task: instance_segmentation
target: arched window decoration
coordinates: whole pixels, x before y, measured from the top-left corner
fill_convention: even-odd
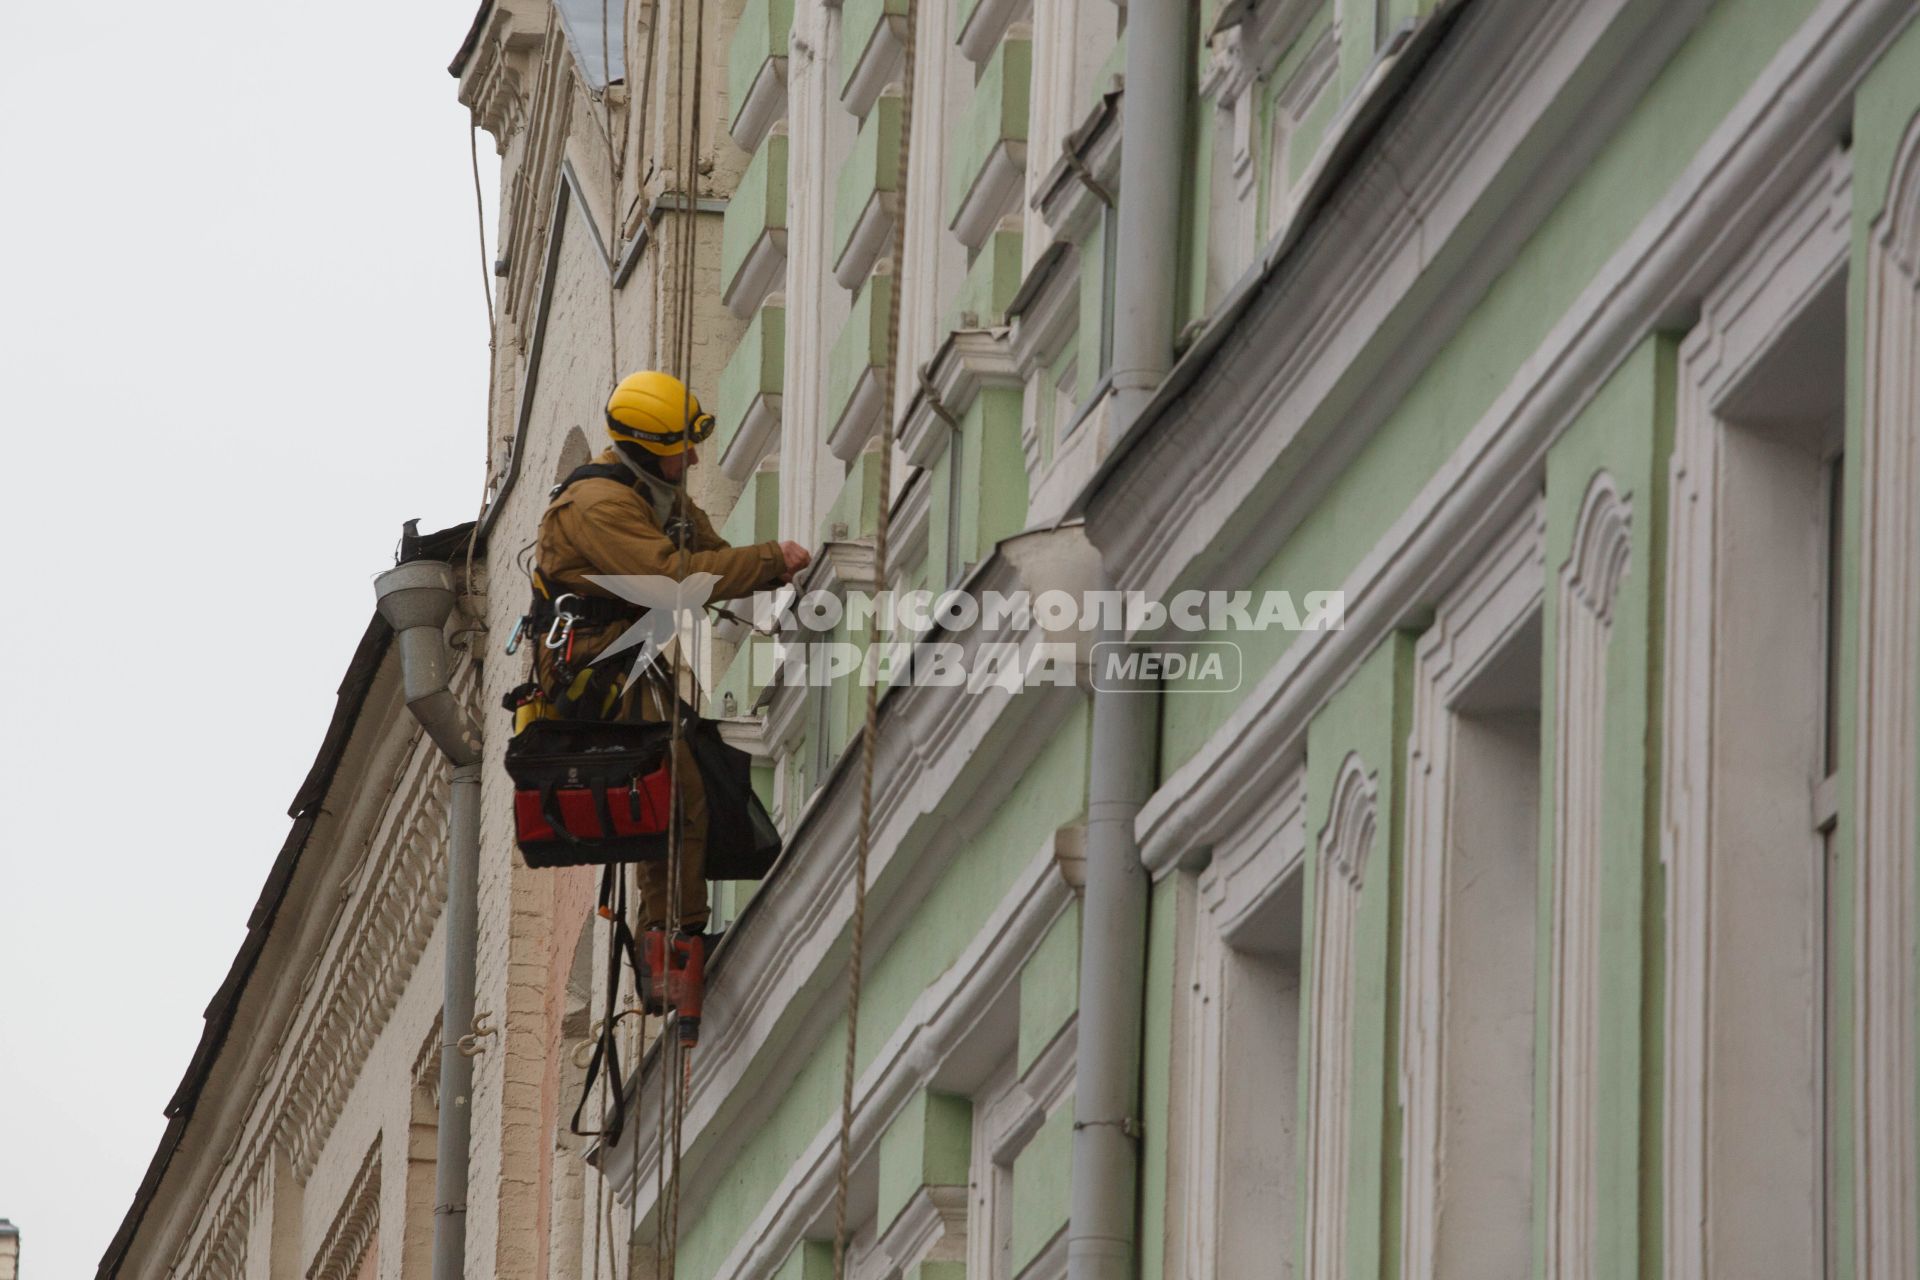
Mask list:
[[[1865,370],[1861,433],[1857,722],[1854,741],[1857,873],[1854,904],[1859,979],[1855,1023],[1857,1258],[1862,1276],[1911,1276],[1920,1266],[1913,1213],[1920,1148],[1915,1116],[1916,898],[1914,859],[1920,824],[1916,819],[1917,718],[1920,714],[1920,485],[1920,299],[1920,119],[1914,120],[1901,144],[1884,210],[1870,232],[1867,248]]]
[[[1560,575],[1556,669],[1555,818],[1552,909],[1549,1051],[1549,1161],[1546,1211],[1548,1275],[1573,1276],[1589,1274],[1594,1254],[1597,1207],[1595,1086],[1599,1036],[1598,981],[1607,656],[1615,602],[1630,561],[1630,503],[1604,469],[1592,476],[1575,525],[1571,554]]]
[[[1357,752],[1348,752],[1335,776],[1327,821],[1318,840],[1319,871],[1315,913],[1309,1170],[1312,1202],[1307,1245],[1307,1275],[1314,1280],[1334,1280],[1343,1275],[1349,1201],[1350,1091],[1354,1029],[1354,957],[1360,898],[1378,826],[1378,774],[1367,769]]]

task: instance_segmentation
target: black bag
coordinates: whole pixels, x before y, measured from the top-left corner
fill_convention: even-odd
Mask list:
[[[712,720],[696,719],[683,723],[683,737],[689,748],[705,788],[708,816],[707,846],[703,873],[708,880],[759,880],[767,874],[781,852],[781,836],[751,784],[751,756],[724,741]]]
[[[538,868],[661,860],[668,858],[671,804],[670,725],[659,722],[612,722],[546,719],[533,721],[508,742],[505,764],[516,788],[515,814],[518,843],[529,866]],[[725,743],[712,723],[687,714],[681,730],[705,789],[708,814],[704,875],[708,879],[762,879],[780,852],[779,834],[751,787],[751,757]]]

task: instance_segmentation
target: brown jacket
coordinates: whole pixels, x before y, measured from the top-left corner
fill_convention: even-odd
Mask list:
[[[604,597],[612,594],[587,581],[585,575],[658,575],[680,580],[700,571],[720,577],[709,598],[717,600],[737,599],[778,583],[784,574],[784,557],[778,541],[733,548],[719,536],[705,512],[688,497],[684,510],[692,528],[688,552],[679,552],[667,529],[673,508],[674,490],[663,484],[650,486],[636,477],[632,483],[611,479],[587,479],[568,487],[548,506],[539,526],[536,561],[542,576],[555,590]],[[620,465],[619,455],[609,447],[594,462]]]

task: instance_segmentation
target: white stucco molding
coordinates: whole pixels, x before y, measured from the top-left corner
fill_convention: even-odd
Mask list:
[[[312,1262],[306,1270],[306,1280],[348,1280],[354,1276],[378,1229],[381,1182],[381,1143],[377,1139],[369,1150],[359,1171],[327,1230]]]
[[[1271,1088],[1258,1054],[1263,1045],[1236,1048],[1229,1025],[1230,1011],[1244,1001],[1266,1002],[1273,993],[1234,990],[1229,973],[1229,951],[1271,952],[1297,946],[1300,920],[1275,919],[1282,892],[1290,883],[1297,890],[1306,849],[1305,770],[1302,761],[1257,818],[1220,842],[1196,883],[1198,908],[1191,934],[1191,971],[1179,988],[1191,987],[1194,998],[1183,1002],[1184,1017],[1174,1033],[1189,1047],[1183,1070],[1178,1073],[1175,1107],[1184,1114],[1171,1138],[1180,1177],[1169,1177],[1169,1192],[1180,1194],[1183,1209],[1171,1226],[1187,1276],[1233,1275],[1244,1257],[1225,1242],[1252,1198],[1264,1198],[1272,1192],[1257,1180],[1247,1187],[1244,1160],[1236,1165],[1229,1154],[1247,1117],[1235,1107],[1245,1105],[1247,1089],[1235,1090],[1235,1077],[1254,1067],[1263,1073],[1261,1093]],[[1291,1115],[1294,1094],[1283,1085],[1269,1094],[1270,1105]],[[1292,1141],[1280,1158],[1291,1167]],[[1289,1217],[1282,1230],[1290,1237],[1295,1226]],[[1283,1081],[1293,1078],[1283,1063]]]
[[[1314,905],[1310,1066],[1308,1128],[1308,1171],[1305,1255],[1308,1280],[1344,1280],[1350,1210],[1351,1076],[1354,1029],[1354,954],[1360,897],[1379,820],[1378,772],[1351,750],[1340,764],[1331,789],[1328,818],[1317,837],[1318,874]]]
[[[1600,917],[1608,649],[1614,604],[1630,563],[1632,506],[1604,469],[1592,476],[1575,525],[1572,548],[1558,580],[1558,643],[1551,677],[1556,710],[1553,787],[1556,804],[1553,836],[1546,1078],[1548,1082],[1547,1194],[1544,1209],[1547,1274],[1570,1277],[1592,1275],[1598,1236],[1598,1112]]]
[[[1406,877],[1404,905],[1399,1094],[1404,1111],[1402,1168],[1406,1179],[1401,1250],[1404,1280],[1432,1280],[1441,1207],[1443,1138],[1442,1051],[1448,921],[1446,899],[1454,701],[1540,609],[1544,587],[1545,504],[1537,499],[1511,523],[1473,572],[1446,598],[1417,647],[1408,771]]]
[[[1663,1244],[1666,1274],[1674,1280],[1704,1280],[1708,1275],[1709,1032],[1713,1024],[1709,986],[1712,885],[1719,844],[1712,819],[1718,789],[1713,760],[1717,701],[1722,695],[1714,647],[1720,627],[1716,564],[1727,551],[1720,507],[1724,477],[1718,404],[1753,368],[1847,259],[1851,229],[1850,160],[1838,152],[1809,177],[1765,232],[1704,300],[1700,321],[1681,346],[1669,504],[1669,551],[1664,644],[1661,856],[1667,875]],[[1727,849],[1722,873],[1737,875],[1745,849]]]
[[[1911,10],[1893,0],[1826,0],[1794,34],[1653,209],[1556,324],[1462,444],[1347,577],[1345,629],[1302,634],[1186,765],[1173,772],[1143,810],[1137,827],[1149,865],[1161,866],[1230,825],[1275,784],[1291,754],[1303,748],[1306,719],[1386,634],[1457,577],[1531,496],[1546,448],[1649,331],[1706,289],[1747,244],[1772,211],[1821,162],[1875,51],[1911,18]],[[1358,350],[1328,354],[1324,338],[1286,336],[1293,317],[1276,300],[1253,309],[1222,356],[1245,374],[1200,385],[1125,470],[1130,478],[1102,494],[1088,524],[1128,586],[1164,596],[1167,586],[1249,582],[1291,529],[1284,521],[1262,522],[1244,542],[1223,537],[1224,522],[1246,504],[1306,415]],[[1358,435],[1379,420],[1458,320],[1442,316],[1403,349],[1406,367],[1380,371],[1372,396],[1344,419]],[[1556,79],[1591,54],[1589,22],[1604,23],[1606,5],[1590,5],[1570,25],[1577,48],[1553,51],[1540,65]],[[1300,307],[1302,328],[1367,329],[1385,322],[1384,297],[1337,318]],[[1340,459],[1299,468],[1285,493],[1259,503],[1275,511],[1310,509],[1306,495]],[[1467,206],[1504,161],[1498,156],[1471,160],[1446,204]],[[1342,244],[1367,257],[1389,251],[1378,236],[1349,223],[1313,275],[1337,265]],[[1325,374],[1287,390],[1283,367],[1297,350]],[[1410,110],[1402,129],[1457,128],[1447,114]],[[1457,296],[1478,297],[1481,277],[1454,261]],[[1663,24],[1690,21],[1691,5],[1675,5],[1658,16],[1660,39],[1676,36]],[[1203,547],[1210,551],[1204,583],[1186,579]],[[1198,476],[1197,465],[1230,456],[1231,470]],[[1445,235],[1435,213],[1423,223],[1429,245]],[[1144,544],[1157,530],[1174,539],[1150,550]],[[1413,282],[1385,285],[1397,302]],[[1476,110],[1468,135],[1489,127]],[[1248,762],[1244,770],[1218,768],[1228,758]],[[1496,273],[1508,259],[1484,254]],[[1182,506],[1179,520],[1163,514],[1173,502]],[[1192,492],[1208,492],[1208,503],[1193,505]],[[1245,429],[1224,437],[1221,424]]]
[[[1916,870],[1916,763],[1920,757],[1920,545],[1920,438],[1920,377],[1914,367],[1920,341],[1920,123],[1913,123],[1901,144],[1885,209],[1872,228],[1867,247],[1865,371],[1862,418],[1857,727],[1853,747],[1857,873],[1854,905],[1858,942],[1855,1035],[1856,1155],[1856,1244],[1860,1275],[1878,1280],[1914,1275],[1920,1268],[1915,1219],[1920,1143],[1914,1084],[1920,1061],[1916,1048]]]
[[[946,448],[949,434],[985,386],[1013,387],[1020,385],[1020,373],[1005,328],[952,330],[922,374],[920,388],[907,409],[898,444],[915,467],[931,468]]]

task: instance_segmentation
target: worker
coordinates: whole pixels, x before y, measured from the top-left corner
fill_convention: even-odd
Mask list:
[[[662,372],[643,370],[620,380],[606,404],[605,423],[613,445],[561,481],[539,523],[534,580],[533,634],[544,635],[557,613],[574,615],[567,648],[536,646],[535,677],[550,714],[573,718],[658,722],[668,719],[676,688],[660,660],[632,681],[619,657],[594,666],[592,660],[620,637],[644,611],[591,581],[589,576],[655,575],[683,581],[695,573],[716,575],[710,600],[736,599],[790,580],[810,563],[809,551],[791,540],[732,547],[717,534],[705,512],[684,493],[685,471],[698,462],[697,445],[711,434],[714,422],[681,380]],[[705,795],[690,752],[681,743],[676,763],[682,814],[678,927],[704,952],[709,909],[703,864],[707,815]],[[664,859],[639,864],[641,935],[664,929],[669,907],[669,869]]]

